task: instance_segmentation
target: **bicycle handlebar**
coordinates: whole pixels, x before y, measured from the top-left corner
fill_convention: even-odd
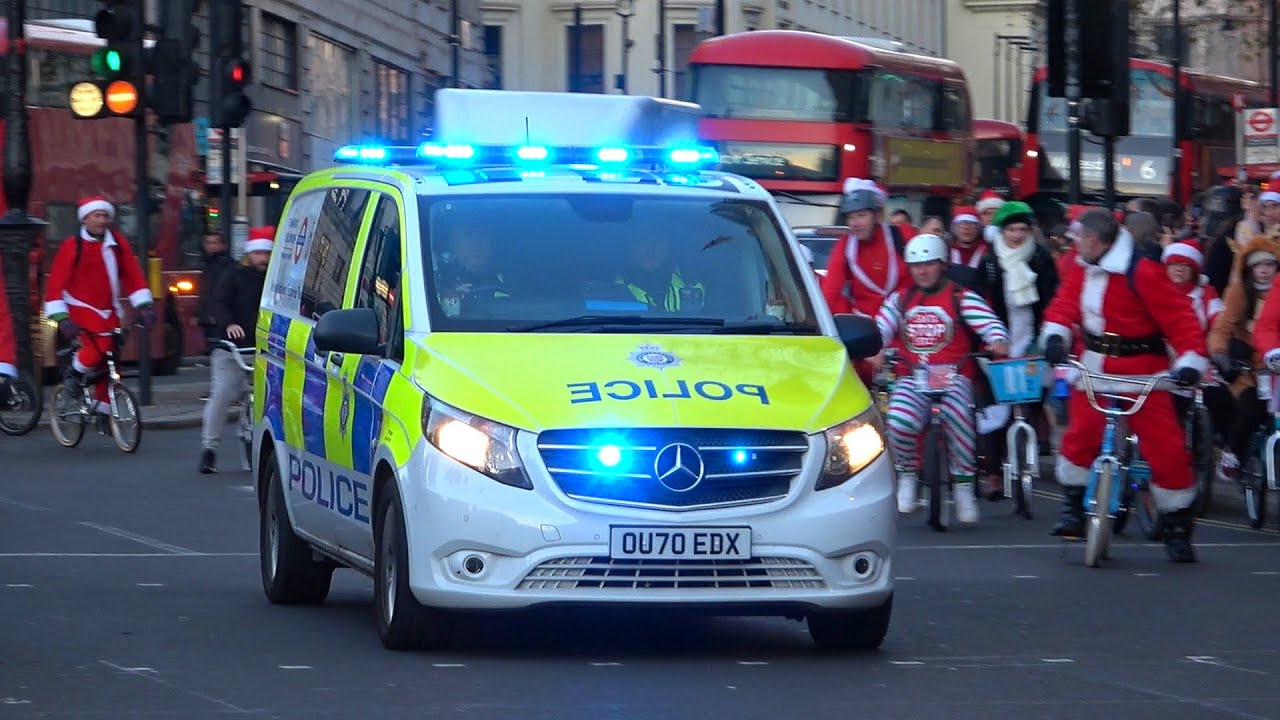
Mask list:
[[[213,342],[214,345],[230,352],[234,360],[241,370],[247,373],[252,373],[254,369],[251,365],[246,364],[245,360],[246,356],[250,356],[256,353],[256,348],[251,347],[247,348],[242,348],[227,340],[218,339]]]
[[[1124,376],[1093,372],[1076,358],[1070,357],[1064,364],[1069,365],[1080,371],[1083,389],[1090,405],[1097,411],[1105,415],[1117,417],[1127,417],[1138,413],[1158,385],[1173,383],[1173,376],[1167,372],[1144,379],[1128,376]],[[1140,388],[1135,399],[1103,392],[1104,397],[1127,401],[1131,404],[1128,409],[1104,406],[1098,402],[1096,392],[1093,386],[1093,380],[1098,380],[1131,385]]]

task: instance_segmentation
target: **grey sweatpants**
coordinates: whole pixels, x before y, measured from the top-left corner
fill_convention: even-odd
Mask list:
[[[239,399],[247,379],[246,373],[238,366],[231,352],[224,349],[213,349],[210,356],[211,372],[211,388],[204,412],[202,431],[202,448],[216,451],[219,447],[226,424],[227,415],[231,405]]]

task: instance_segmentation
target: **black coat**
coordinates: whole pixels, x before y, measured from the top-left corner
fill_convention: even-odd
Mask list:
[[[227,339],[224,329],[233,324],[240,325],[246,335],[236,342],[239,347],[246,348],[254,346],[254,338],[260,304],[265,282],[266,273],[249,266],[236,265],[224,278],[217,292],[214,303],[214,316],[223,333],[219,339]]]
[[[206,257],[201,279],[202,290],[198,302],[198,323],[203,330],[206,338],[225,338],[225,325],[219,325],[215,316],[215,305],[219,290],[228,274],[234,271],[239,266],[227,251]]]
[[[1037,276],[1036,283],[1039,299],[1032,308],[1035,327],[1039,328],[1043,320],[1043,313],[1056,292],[1059,284],[1057,265],[1050,251],[1041,244],[1036,243],[1034,252],[1028,264],[1030,268]],[[1004,272],[993,248],[983,259],[980,269],[983,280],[983,294],[998,317],[1007,325],[1009,320],[1004,291]]]

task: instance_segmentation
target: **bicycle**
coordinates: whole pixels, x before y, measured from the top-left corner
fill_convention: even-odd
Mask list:
[[[1204,517],[1211,501],[1213,477],[1216,471],[1213,460],[1212,430],[1208,410],[1204,402],[1203,385],[1198,385],[1190,392],[1193,402],[1183,418],[1184,444],[1192,458],[1197,494],[1194,508],[1197,517]],[[1133,510],[1144,537],[1152,541],[1160,541],[1163,537],[1163,529],[1151,493],[1149,468],[1141,458],[1135,437],[1133,444],[1133,457],[1148,469],[1145,473],[1130,473],[1126,490],[1125,505]],[[1175,394],[1187,396],[1188,390],[1171,390]]]
[[[9,398],[0,404],[0,432],[12,436],[20,436],[28,434],[39,422],[43,408],[43,392],[40,386],[34,382],[30,374],[23,370],[15,377],[9,379]]]
[[[1265,524],[1267,512],[1267,500],[1269,491],[1280,489],[1280,480],[1277,476],[1276,461],[1277,445],[1280,441],[1280,404],[1276,400],[1276,379],[1268,368],[1240,368],[1253,373],[1259,400],[1266,402],[1271,419],[1269,423],[1260,424],[1251,435],[1247,450],[1241,459],[1240,480],[1245,498],[1245,507],[1252,528],[1259,529]]]
[[[118,327],[110,331],[99,333],[82,333],[89,336],[111,338],[111,343],[105,352],[104,369],[85,376],[78,384],[79,398],[67,397],[68,387],[64,384],[59,386],[53,395],[50,423],[52,434],[62,447],[73,448],[79,444],[91,419],[96,420],[99,435],[110,435],[118,448],[125,453],[135,453],[141,443],[142,422],[139,404],[132,391],[123,384],[117,365],[125,332]],[[108,414],[99,413],[95,385],[105,375],[107,380]],[[72,355],[83,345],[83,339],[77,338],[70,347],[57,353],[65,365],[70,363]],[[126,418],[132,418],[132,430],[126,431]]]
[[[979,365],[987,376],[994,401],[998,404],[1011,406],[1013,417],[1006,434],[1006,458],[1002,468],[1004,496],[1015,498],[1015,512],[1027,519],[1032,519],[1032,501],[1035,481],[1039,478],[1039,440],[1034,428],[1025,419],[1024,404],[1040,401],[1043,391],[1042,387],[1046,364],[1042,357],[1032,357],[995,360],[978,356]]]
[[[214,345],[228,351],[241,371],[246,374],[239,400],[239,411],[237,415],[237,436],[241,448],[242,470],[252,470],[253,419],[253,365],[245,359],[254,357],[256,351],[254,347],[242,348],[227,340],[217,340]]]
[[[1080,371],[1081,386],[1090,405],[1104,416],[1105,422],[1099,454],[1092,462],[1084,499],[1084,506],[1087,517],[1085,546],[1085,564],[1089,567],[1098,567],[1102,559],[1108,557],[1114,522],[1123,505],[1125,466],[1117,455],[1117,427],[1121,418],[1132,416],[1139,412],[1157,386],[1171,381],[1170,375],[1166,373],[1143,379],[1092,372],[1076,358],[1069,358],[1066,363]],[[1139,387],[1136,397],[1107,392],[1096,392],[1093,386],[1094,379]],[[1107,402],[1099,402],[1099,395]]]

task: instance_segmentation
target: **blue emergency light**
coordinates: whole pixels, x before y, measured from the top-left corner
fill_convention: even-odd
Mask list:
[[[339,148],[334,155],[335,162],[346,164],[385,165],[427,165],[455,169],[464,168],[471,169],[513,166],[527,172],[527,177],[537,177],[549,166],[556,164],[577,169],[598,169],[613,173],[626,170],[693,172],[713,166],[720,161],[715,149],[702,146],[649,147],[614,145],[598,147],[550,147],[542,145],[496,146],[427,142],[415,147],[398,147],[378,145],[350,145]]]

